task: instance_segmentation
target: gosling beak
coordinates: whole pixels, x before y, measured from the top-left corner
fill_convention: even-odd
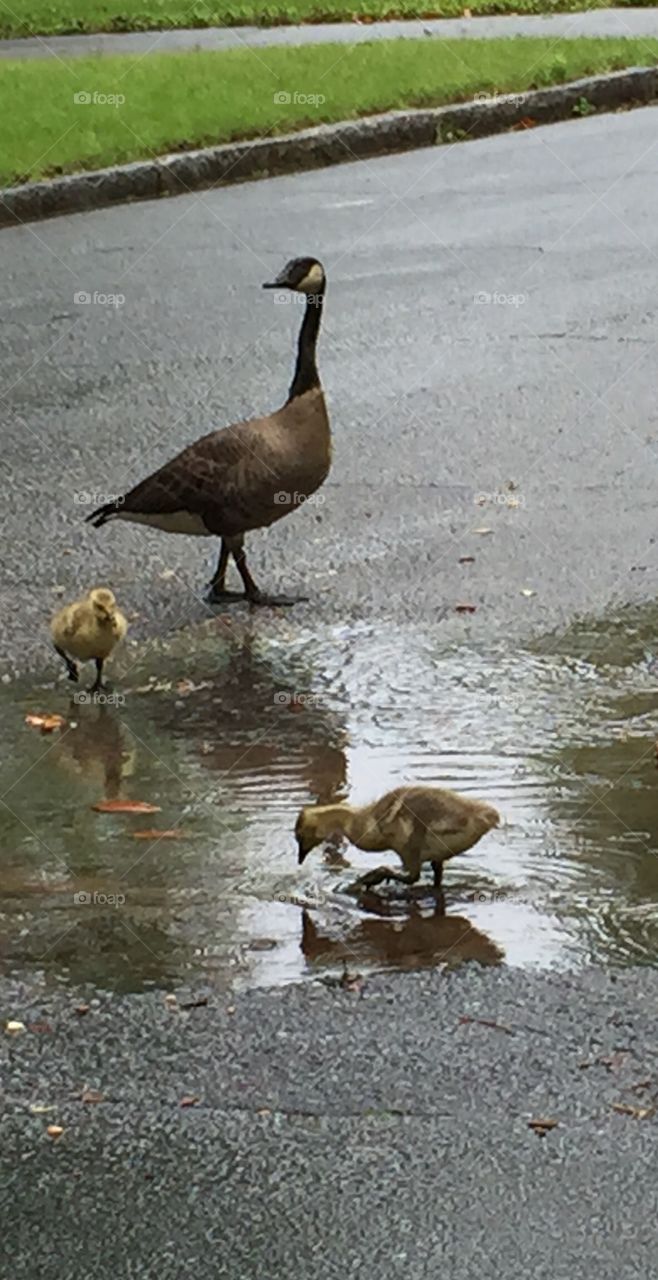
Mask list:
[[[302,837],[297,837],[298,853],[298,865],[302,866],[308,853],[309,849],[305,847]]]

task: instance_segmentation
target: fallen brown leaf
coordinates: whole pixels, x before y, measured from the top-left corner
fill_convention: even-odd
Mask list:
[[[98,1090],[85,1088],[82,1092],[80,1100],[86,1104],[97,1104],[104,1101],[104,1095],[100,1092]]]
[[[471,614],[476,611],[477,606],[469,603],[459,603],[455,605],[455,611],[459,613],[466,613]]]
[[[363,986],[363,979],[361,975],[357,974],[349,974],[346,968],[341,977],[339,984],[341,989],[354,993],[359,993]]]
[[[637,1092],[641,1092],[650,1087],[652,1083],[651,1077],[646,1079],[638,1082],[631,1086],[630,1087],[631,1091]]]
[[[66,721],[64,717],[56,713],[28,713],[25,717],[25,722],[32,727],[38,728],[44,733],[48,733],[65,725]]]
[[[515,1033],[512,1028],[492,1020],[474,1017],[467,1015],[462,1015],[459,1019],[459,1024],[470,1024],[474,1023],[498,1030],[510,1035],[514,1035]]]
[[[540,1137],[544,1137],[546,1133],[558,1126],[558,1120],[547,1118],[538,1118],[529,1121],[527,1126],[533,1129]]]
[[[16,1020],[10,1020],[5,1025],[5,1031],[7,1034],[14,1035],[20,1034],[26,1030],[25,1024],[23,1022]]]
[[[200,1100],[198,1096],[194,1095],[184,1095],[179,1102],[179,1107],[188,1107],[195,1106]]]
[[[105,813],[152,813],[161,811],[160,806],[156,806],[146,802],[127,800],[129,799],[109,799],[100,801],[90,807],[92,810]]]
[[[90,1010],[90,1006],[87,1004],[81,1004],[75,1007],[75,1013],[80,1017],[86,1015]]]
[[[53,1030],[52,1026],[48,1022],[42,1021],[28,1024],[28,1029],[33,1032],[38,1033],[51,1033]]]
[[[174,839],[185,838],[186,833],[180,829],[167,829],[163,830],[155,829],[143,829],[145,830],[136,831],[132,833],[133,838],[147,840]]]
[[[49,1137],[53,1139],[58,1139],[62,1135],[64,1131],[63,1127],[58,1125],[52,1124],[47,1127],[46,1132]]]
[[[203,1007],[208,1005],[208,996],[201,996],[197,998],[180,1004],[180,1009],[186,1010],[199,1007]]]
[[[654,1115],[656,1110],[655,1106],[647,1107],[636,1107],[632,1105],[624,1103],[612,1103],[610,1107],[618,1113],[628,1115],[636,1119],[643,1119]]]
[[[513,131],[518,131],[533,128],[537,126],[537,120],[531,117],[524,117],[511,127]]]
[[[461,556],[458,562],[461,564],[472,563],[476,562],[474,556]]]

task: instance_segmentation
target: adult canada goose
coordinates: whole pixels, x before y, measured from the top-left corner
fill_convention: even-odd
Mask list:
[[[298,258],[289,262],[274,282],[265,284],[263,288],[289,289],[306,295],[305,312],[298,339],[297,361],[287,400],[282,407],[268,416],[244,421],[213,432],[199,439],[122,497],[97,509],[86,519],[98,527],[113,519],[127,520],[171,532],[223,538],[217,568],[210,585],[210,601],[226,599],[225,578],[229,558],[232,554],[243,582],[245,598],[255,604],[294,604],[289,598],[262,595],[248,569],[243,545],[246,532],[270,525],[301,505],[320,487],[328,473],[331,459],[329,423],[316,363],[316,345],[326,284],[324,267],[314,258]]]
[[[419,879],[423,862],[432,862],[435,886],[440,887],[444,861],[470,849],[487,831],[500,824],[499,814],[491,805],[441,788],[417,785],[400,787],[386,794],[378,802],[358,808],[345,803],[306,807],[300,812],[295,828],[300,866],[313,848],[332,835],[343,834],[357,847],[368,852],[396,851],[403,864],[404,874],[387,867],[380,867],[358,879],[355,885],[369,887],[391,879],[411,886]]]
[[[127,632],[127,621],[119,609],[112,591],[106,588],[93,588],[85,597],[60,609],[51,622],[51,633],[56,651],[66,664],[69,679],[78,683],[78,669],[75,660],[84,661],[94,660],[96,667],[96,679],[89,692],[96,692],[102,688],[102,674],[104,662]]]

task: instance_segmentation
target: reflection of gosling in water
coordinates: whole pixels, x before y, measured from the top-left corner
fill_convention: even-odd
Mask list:
[[[388,793],[371,805],[356,808],[346,803],[303,808],[298,818],[295,831],[301,865],[310,851],[324,840],[335,834],[343,834],[357,847],[367,852],[395,851],[403,862],[404,874],[384,866],[357,879],[356,886],[372,886],[391,880],[412,886],[419,878],[423,862],[432,862],[435,886],[441,886],[443,862],[469,849],[501,821],[498,812],[489,804],[440,788],[416,785],[400,787]]]
[[[114,594],[107,588],[95,588],[79,601],[63,607],[51,621],[51,632],[56,651],[65,662],[70,680],[78,682],[78,669],[74,658],[82,662],[94,659],[96,667],[96,679],[90,691],[95,692],[101,689],[103,664],[115,647],[125,636],[127,629],[127,621],[116,605]]]

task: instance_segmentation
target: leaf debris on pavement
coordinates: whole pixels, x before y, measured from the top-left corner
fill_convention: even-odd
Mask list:
[[[91,806],[92,810],[103,813],[149,813],[160,812],[160,806],[154,805],[147,802],[116,798],[118,799],[112,799],[102,800]]]
[[[494,1020],[475,1017],[468,1015],[461,1015],[459,1019],[459,1024],[477,1024],[503,1032],[509,1035],[514,1035],[515,1031],[511,1028]]]
[[[476,611],[477,606],[469,603],[464,603],[462,602],[455,605],[455,611],[459,613],[466,613],[471,614]]]
[[[48,733],[61,728],[66,724],[66,718],[57,713],[28,713],[25,717],[25,723],[32,727],[39,728],[42,733]]]
[[[99,1091],[94,1089],[84,1088],[80,1096],[81,1102],[85,1104],[97,1104],[104,1101],[104,1095]]]
[[[544,1117],[528,1120],[528,1126],[540,1137],[545,1137],[548,1132],[558,1126],[558,1121],[551,1118]]]
[[[179,1106],[183,1108],[195,1106],[199,1103],[200,1099],[197,1095],[183,1095],[179,1102]]]
[[[656,1106],[644,1107],[639,1107],[624,1103],[615,1102],[611,1104],[612,1109],[617,1113],[627,1115],[637,1119],[642,1119],[650,1117],[654,1115],[656,1111]]]
[[[25,1024],[21,1021],[15,1020],[10,1020],[5,1025],[5,1033],[12,1035],[18,1035],[26,1030]]]
[[[363,977],[359,974],[350,974],[345,966],[338,985],[342,989],[354,993],[360,993],[363,987]]]
[[[47,1127],[46,1132],[48,1136],[52,1139],[57,1139],[63,1135],[64,1131],[63,1126],[52,1124]]]

